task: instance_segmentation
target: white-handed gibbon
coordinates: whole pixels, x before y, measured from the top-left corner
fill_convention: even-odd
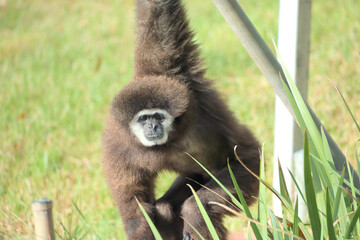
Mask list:
[[[128,238],[133,240],[154,239],[153,235],[135,200],[137,198],[154,222],[164,239],[199,239],[189,223],[197,229],[205,239],[212,239],[189,188],[186,184],[190,184],[195,188],[215,227],[220,239],[226,239],[227,230],[222,223],[222,217],[229,212],[208,202],[218,202],[227,205],[226,201],[197,183],[202,184],[229,200],[225,193],[186,153],[190,154],[199,161],[217,177],[231,192],[236,193],[227,168],[228,159],[247,202],[251,204],[258,193],[258,181],[236,161],[233,148],[237,145],[237,153],[244,163],[255,173],[259,173],[259,144],[250,131],[245,126],[238,123],[208,79],[204,78],[205,70],[202,66],[198,50],[187,22],[181,0],[137,0],[137,19],[135,65],[134,77],[115,97],[112,103],[107,127],[103,137],[103,164],[106,177],[121,214]],[[170,170],[180,174],[170,188],[161,198],[156,200],[154,196],[154,181],[159,173],[164,170]]]

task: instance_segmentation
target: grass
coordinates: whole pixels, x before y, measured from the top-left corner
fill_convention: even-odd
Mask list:
[[[121,220],[101,172],[101,136],[109,104],[113,96],[132,77],[134,28],[134,0],[76,1],[32,1],[8,0],[5,6],[0,7],[0,238],[21,239],[33,239],[31,202],[44,196],[54,200],[55,227],[62,239],[70,239],[74,235],[83,236],[82,228],[90,232],[85,238],[94,238],[90,225],[102,239],[122,239],[124,235]],[[360,24],[357,11],[360,7],[360,2],[353,0],[338,0],[330,1],[321,0],[313,2],[313,12],[311,46],[309,103],[344,152],[353,153],[359,136],[352,121],[335,90],[323,75],[333,79],[346,99],[356,118],[360,118],[360,100],[358,94],[360,90],[359,46],[360,38]],[[272,158],[274,97],[273,92],[211,2],[203,0],[193,1],[185,0],[186,8],[208,69],[208,77],[215,79],[214,83],[239,119],[250,127],[261,142],[266,142],[265,148],[268,170]],[[260,1],[254,2],[240,0],[242,6],[269,46],[277,34],[277,1]],[[174,173],[161,174],[157,196],[166,189],[168,180],[174,178]],[[239,229],[239,224],[228,220],[229,227],[233,230]],[[81,217],[76,206],[80,209],[88,224]],[[355,157],[351,154],[347,157],[353,162]]]

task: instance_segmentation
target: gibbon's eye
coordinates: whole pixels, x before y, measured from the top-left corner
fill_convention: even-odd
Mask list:
[[[155,113],[153,116],[153,118],[159,121],[165,120],[163,119],[165,118],[164,115],[159,113]]]
[[[143,122],[147,120],[148,116],[146,115],[142,115],[138,118],[138,122]]]

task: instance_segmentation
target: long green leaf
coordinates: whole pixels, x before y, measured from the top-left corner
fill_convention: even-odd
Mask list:
[[[348,105],[344,97],[341,92],[337,87],[333,81],[331,81],[328,77],[328,79],[332,84],[336,90],[339,94],[343,101],[343,102],[345,105],[353,120],[353,121],[355,124],[359,132],[360,132],[360,127],[356,120],[356,119],[353,114]]]
[[[205,222],[209,231],[211,235],[214,240],[220,240],[217,234],[214,226],[211,221],[211,220],[206,211],[204,207],[192,186],[188,184],[188,185],[192,192],[197,204]]]
[[[237,154],[236,150],[236,146],[235,145],[234,153],[236,157],[236,158],[246,170],[250,172],[251,174],[268,188],[281,202],[285,213],[285,210],[293,216],[294,212],[292,205],[292,203],[290,202],[279,193],[272,185],[268,183],[264,180],[260,178],[245,165],[242,161]],[[310,239],[312,238],[307,228],[304,224],[300,222],[299,225],[300,228],[305,236],[306,239]]]
[[[343,184],[345,173],[345,167],[344,167],[341,173],[341,174],[337,189],[334,202],[332,216],[336,217],[338,216],[338,212],[340,203],[340,199],[342,196],[342,189],[339,187],[343,186]]]
[[[77,211],[83,219],[85,222],[90,228],[94,234],[97,240],[101,240],[100,236],[99,236],[95,230],[92,225],[89,224],[89,223],[79,208],[77,204],[73,201],[73,205],[74,205]]]
[[[351,220],[345,233],[345,239],[349,239],[351,234],[352,233],[357,222],[360,216],[360,207],[358,207],[354,215]]]
[[[189,225],[199,237],[201,240],[206,240],[194,226],[189,222],[185,219],[183,219],[185,223]]]
[[[351,194],[352,196],[350,197],[354,198],[354,201],[352,202],[354,210],[358,208],[358,203],[355,199],[356,197],[356,193],[355,193],[357,189],[354,184],[353,173],[355,170],[351,168],[350,169],[350,164],[348,160],[346,161],[348,173],[349,178],[351,185],[350,183]],[[352,233],[356,234],[358,233],[357,228],[356,229],[354,225],[354,232]],[[359,226],[360,225],[356,222],[355,221],[355,225]]]
[[[279,222],[275,215],[271,209],[268,209],[269,214],[271,222],[272,227],[273,225],[272,231],[273,235],[273,239],[279,240],[283,239],[283,237],[280,231],[279,231],[276,229],[281,229]]]
[[[330,146],[329,148],[329,144],[324,131],[323,127],[321,127],[321,135],[323,142],[323,148],[324,146],[326,160],[327,160],[329,165],[333,167],[334,170],[335,168],[335,166],[334,165],[332,156]]]
[[[260,182],[259,185],[259,195],[258,210],[258,214],[259,222],[263,224],[263,225],[267,225],[267,217],[266,198],[266,189],[265,185]],[[260,163],[260,176],[258,176],[262,179],[265,179],[265,173],[264,154],[264,144],[262,147]],[[267,228],[263,227],[260,226],[261,235],[263,236],[267,236]]]
[[[228,163],[228,167],[230,175],[234,185],[240,201],[243,207],[243,210],[246,216],[250,219],[254,219],[249,208],[248,207],[244,197],[239,187],[236,179],[230,166],[229,161]],[[258,226],[255,223],[251,222],[250,221],[250,225],[256,238],[258,239],[262,239]]]
[[[355,187],[354,182],[353,175],[353,171],[356,171],[350,167],[350,164],[348,160],[346,160],[347,167],[349,179],[350,181],[350,186],[349,186],[351,190],[352,196],[356,197],[356,193],[355,193],[357,188]],[[353,202],[355,210],[357,207],[357,202],[355,201]]]
[[[357,149],[356,148],[355,155],[356,160],[358,171],[359,174],[360,172],[360,162]]]
[[[335,231],[333,225],[333,218],[331,213],[331,209],[330,200],[329,190],[327,188],[326,193],[326,216],[328,232],[329,240],[336,240]]]
[[[278,162],[279,171],[278,169],[279,174],[280,192],[283,197],[289,202],[291,202],[290,196],[288,192],[285,179],[283,173],[282,168],[280,162]],[[287,226],[287,212],[285,206],[282,206],[283,219],[283,223],[284,229],[285,231],[289,230]],[[285,240],[289,240],[291,239],[290,236],[285,235],[284,238]],[[295,212],[294,214],[296,214]]]
[[[309,215],[311,226],[313,231],[314,239],[320,239],[321,233],[321,227],[319,215],[316,198],[313,184],[312,180],[311,171],[310,158],[309,151],[309,147],[307,133],[305,130],[304,139],[304,172],[305,190]]]
[[[316,156],[315,155],[310,153],[311,156],[313,160],[317,161],[320,165],[321,163],[321,167],[326,168],[330,173],[330,175],[337,176],[338,179],[340,176],[339,172],[338,172],[327,163],[322,161]],[[348,185],[346,186],[351,186],[351,182],[345,178],[344,180],[344,184]],[[356,188],[353,189],[357,195],[360,195],[360,190]],[[313,169],[313,171],[315,170],[317,169]],[[313,177],[314,178],[315,178],[314,174]],[[335,181],[336,183],[336,180]]]
[[[278,161],[278,165],[279,171],[278,169],[279,174],[279,178],[280,192],[289,202],[291,201],[286,184],[285,178],[283,174],[283,171],[281,166],[280,161]]]
[[[140,209],[149,225],[152,232],[156,240],[162,240],[162,238],[154,223],[153,223],[151,219],[141,204],[136,197],[135,199]]]
[[[293,227],[293,231],[294,235],[299,235],[299,230],[298,226],[299,222],[298,211],[298,198],[296,198],[295,209],[294,214]]]
[[[215,176],[207,169],[198,161],[193,157],[189,154],[187,154],[190,158],[196,162],[209,176],[219,185],[232,200],[235,204],[241,208],[241,203],[237,200],[235,196],[233,196],[230,192]]]
[[[297,188],[298,192],[305,203],[306,205],[306,199],[303,193],[303,191],[300,187],[295,178],[295,177],[291,171],[289,171],[289,173],[292,179],[295,184],[296,188]]]
[[[306,104],[297,88],[295,83],[292,79],[291,76],[286,68],[284,63],[280,57],[278,57],[285,74],[285,79],[282,79],[283,85],[285,89],[290,88],[290,96],[288,93],[288,99],[292,98],[295,100],[296,104],[293,103],[293,101],[290,101],[292,108],[300,112],[300,116],[296,115],[299,124],[303,131],[307,129],[312,143],[313,143],[315,148],[321,159],[325,159],[324,156],[325,156],[324,152],[322,148],[322,143],[320,134]]]
[[[335,171],[335,165],[334,167],[333,159],[331,153],[330,147],[329,146],[328,141],[324,132],[324,130],[321,126],[321,134],[323,145],[324,150],[326,159],[323,160],[324,164],[326,163],[331,166]],[[324,168],[325,173],[327,178],[328,178],[327,181],[324,182],[328,184],[326,186],[329,190],[329,191],[331,199],[332,201],[334,198],[333,182],[334,183],[335,183],[337,179],[337,175],[331,177],[331,175],[328,169],[326,168]]]

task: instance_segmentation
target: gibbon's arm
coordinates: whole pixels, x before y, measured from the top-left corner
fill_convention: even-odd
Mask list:
[[[152,239],[153,235],[137,203],[135,197],[139,201],[151,218],[153,218],[155,213],[153,190],[154,186],[154,177],[146,171],[132,168],[131,166],[127,166],[121,158],[119,158],[119,152],[113,152],[114,148],[123,155],[125,151],[119,145],[110,145],[110,144],[104,147],[104,158],[103,162],[104,172],[111,190],[120,212],[124,225],[129,240],[144,239]],[[110,139],[105,138],[105,142]]]
[[[193,35],[189,29],[188,23],[186,19],[185,13],[180,0],[137,0],[137,23],[136,42],[135,65],[135,75],[168,75],[168,76],[180,74],[202,77],[205,71],[201,68],[201,63],[197,49],[197,45],[193,43]]]
[[[126,184],[119,188],[113,189],[113,194],[119,208],[125,228],[129,240],[147,239],[153,240],[153,235],[146,220],[141,211],[134,197],[136,197],[145,210],[152,219],[154,218],[155,208],[152,203],[150,203],[154,201],[150,199],[152,194],[152,190],[148,187],[141,184],[137,184]],[[125,179],[121,181],[126,181]]]

